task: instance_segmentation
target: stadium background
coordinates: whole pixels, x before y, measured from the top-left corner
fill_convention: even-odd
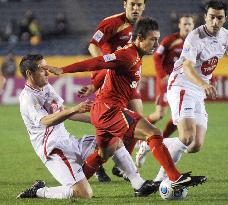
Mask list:
[[[0,30],[0,63],[2,70],[4,62],[6,62],[5,70],[12,68],[15,63],[15,74],[5,74],[7,77],[7,82],[4,90],[0,98],[0,103],[5,104],[14,104],[18,103],[17,95],[23,87],[24,82],[18,70],[18,64],[22,55],[29,53],[42,53],[46,58],[48,63],[55,66],[61,66],[70,64],[88,57],[88,43],[99,22],[104,18],[113,14],[123,12],[123,0],[96,0],[86,0],[82,1],[74,0],[0,0],[0,11],[1,15]],[[144,14],[146,16],[152,16],[159,22],[161,33],[161,38],[170,33],[177,31],[178,17],[184,14],[190,14],[195,16],[196,26],[203,24],[202,6],[205,1],[193,0],[177,0],[173,1],[167,0],[155,0],[157,1],[148,0]],[[90,77],[89,73],[81,73],[79,74],[69,75],[63,79],[56,79],[51,78],[51,81],[59,93],[63,96],[66,103],[71,103],[79,101],[77,97],[77,90],[83,85],[88,83]],[[144,79],[141,87],[142,99],[145,101],[154,101],[155,92],[155,74],[153,60],[152,56],[145,56],[143,62],[142,72]],[[224,57],[220,62],[213,75],[218,79],[218,100],[228,100],[228,57]]]

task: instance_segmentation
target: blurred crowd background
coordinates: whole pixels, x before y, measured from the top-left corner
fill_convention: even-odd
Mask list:
[[[0,11],[1,17],[0,26],[0,56],[4,56],[1,67],[3,75],[7,76],[11,76],[15,75],[15,56],[21,56],[31,52],[36,53],[41,53],[45,55],[88,55],[87,49],[89,41],[99,22],[104,18],[113,14],[123,12],[123,0],[47,0],[0,0]],[[161,37],[170,33],[178,31],[178,17],[184,14],[192,14],[195,18],[196,26],[200,25],[204,23],[202,12],[204,0],[177,0],[173,1],[169,0],[147,0],[144,16],[152,16],[160,23]]]

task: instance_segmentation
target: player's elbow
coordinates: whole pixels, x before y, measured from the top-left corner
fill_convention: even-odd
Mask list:
[[[43,117],[40,121],[43,126],[48,127],[53,126],[53,123],[48,119],[44,117],[44,119]]]

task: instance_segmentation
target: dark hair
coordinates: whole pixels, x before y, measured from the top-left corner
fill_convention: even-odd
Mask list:
[[[178,20],[180,24],[181,19],[184,18],[192,18],[194,22],[194,16],[189,14],[184,14],[180,16],[179,15],[179,20]]]
[[[144,0],[144,2],[145,4],[147,0]],[[123,0],[126,2],[127,2],[127,0]]]
[[[29,54],[25,56],[24,56],[21,61],[19,65],[20,67],[20,71],[24,78],[27,79],[26,70],[31,70],[29,71],[34,72],[36,71],[38,67],[37,66],[37,61],[39,61],[43,59],[43,56],[39,54],[33,54],[35,55]]]
[[[135,41],[139,33],[142,37],[142,38],[146,38],[147,35],[149,31],[158,31],[159,29],[158,23],[154,20],[151,18],[147,17],[143,17],[136,21],[136,22],[133,29],[132,37],[132,41]]]
[[[226,17],[227,13],[227,4],[222,1],[216,0],[218,1],[214,0],[210,0],[212,1],[207,2],[204,7],[204,11],[206,15],[210,7],[211,8],[217,10],[224,10],[225,14]]]

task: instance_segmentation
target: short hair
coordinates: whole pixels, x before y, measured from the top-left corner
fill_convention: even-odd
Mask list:
[[[145,4],[147,0],[144,0],[144,2]],[[127,0],[123,0],[126,2],[127,2]]]
[[[184,14],[180,16],[179,17],[178,23],[179,22],[180,24],[180,20],[183,18],[192,18],[194,22],[194,16],[189,14]]]
[[[32,72],[35,72],[37,70],[38,66],[37,62],[43,59],[43,56],[39,54],[29,54],[25,56],[24,56],[21,61],[19,65],[21,74],[22,74],[25,79],[27,79],[26,71],[29,70]]]
[[[222,1],[218,0],[211,0],[209,1],[205,4],[204,9],[205,14],[207,14],[207,13],[210,7],[211,8],[217,10],[224,10],[225,14],[226,17],[227,15],[227,4]]]
[[[143,37],[141,38],[146,38],[147,35],[149,31],[158,31],[159,29],[158,23],[153,19],[148,17],[143,17],[136,21],[136,22],[133,29],[132,36],[132,42],[133,40],[134,42],[139,34]]]

